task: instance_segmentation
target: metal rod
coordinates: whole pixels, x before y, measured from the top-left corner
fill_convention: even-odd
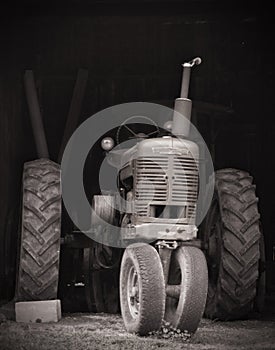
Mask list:
[[[201,63],[201,58],[197,57],[189,62],[182,64],[183,68],[182,82],[181,87],[180,98],[175,99],[174,109],[172,131],[173,134],[180,137],[188,137],[189,135],[191,114],[192,108],[192,101],[188,97],[189,88],[190,82],[191,69],[192,67]]]
[[[166,295],[173,298],[178,299],[179,299],[181,291],[181,285],[166,285]]]
[[[184,98],[179,98],[175,100],[173,118],[172,133],[177,136],[181,137],[183,136],[188,137],[190,128],[190,123],[192,106],[192,102],[190,99]]]
[[[183,73],[181,89],[180,97],[183,98],[188,98],[189,87],[190,81],[191,70],[191,66],[186,66],[186,64],[183,64]]]
[[[182,82],[180,98],[188,98],[188,96],[190,80],[191,69],[193,66],[201,64],[202,61],[200,57],[196,57],[189,62],[182,64],[183,68],[183,73]]]
[[[48,149],[43,123],[42,117],[38,101],[37,93],[34,80],[34,75],[32,70],[26,70],[24,76],[24,83],[25,89],[29,110],[32,128],[34,136],[37,152],[39,158],[49,158],[49,154]]]
[[[159,253],[162,264],[163,270],[164,275],[165,285],[167,285],[169,277],[170,262],[171,258],[172,250],[167,248],[161,248],[160,246],[159,251]]]

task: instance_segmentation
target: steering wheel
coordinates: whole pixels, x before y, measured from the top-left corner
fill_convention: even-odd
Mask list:
[[[122,130],[126,130],[129,134],[128,140],[131,139],[143,139],[148,138],[153,135],[159,135],[160,131],[158,126],[153,120],[148,117],[144,116],[133,116],[128,118],[119,126],[119,127],[116,134],[116,141],[117,145],[124,141],[121,140],[121,134]],[[133,130],[133,128],[134,127],[128,126],[132,124],[141,124],[137,127],[140,128],[144,128],[144,124],[147,125],[153,125],[155,129],[151,132],[148,133],[144,133],[141,129],[140,133]],[[141,119],[146,120],[146,122],[138,121]]]

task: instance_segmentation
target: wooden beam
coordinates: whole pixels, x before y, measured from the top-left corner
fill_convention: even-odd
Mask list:
[[[24,76],[24,83],[26,96],[28,104],[31,122],[33,132],[36,146],[37,152],[39,158],[49,158],[49,155],[47,143],[44,129],[42,117],[38,100],[36,88],[35,86],[34,75],[32,70],[26,70]]]
[[[74,88],[73,94],[67,119],[64,133],[59,153],[58,158],[58,162],[60,163],[67,143],[78,125],[79,118],[81,113],[81,109],[84,96],[87,82],[88,78],[88,71],[84,69],[79,69],[78,72],[76,82]]]

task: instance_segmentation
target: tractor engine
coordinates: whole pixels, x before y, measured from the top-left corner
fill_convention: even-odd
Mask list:
[[[167,136],[160,138],[148,139],[140,141],[136,146],[126,152],[126,157],[133,155],[134,159],[128,161],[120,172],[120,179],[121,183],[131,183],[132,187],[126,194],[127,203],[128,209],[122,221],[122,227],[127,228],[127,233],[125,239],[145,239],[152,240],[156,239],[183,240],[190,240],[196,237],[197,230],[195,225],[196,209],[196,205],[198,193],[198,161],[199,155],[198,146],[194,143],[188,140]]]

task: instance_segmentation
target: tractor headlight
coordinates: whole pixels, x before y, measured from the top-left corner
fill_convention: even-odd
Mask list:
[[[169,132],[172,132],[173,122],[174,121],[167,121],[163,126],[163,128]]]
[[[110,137],[107,137],[103,138],[101,142],[101,146],[103,150],[108,151],[112,150],[114,146],[114,140]]]

